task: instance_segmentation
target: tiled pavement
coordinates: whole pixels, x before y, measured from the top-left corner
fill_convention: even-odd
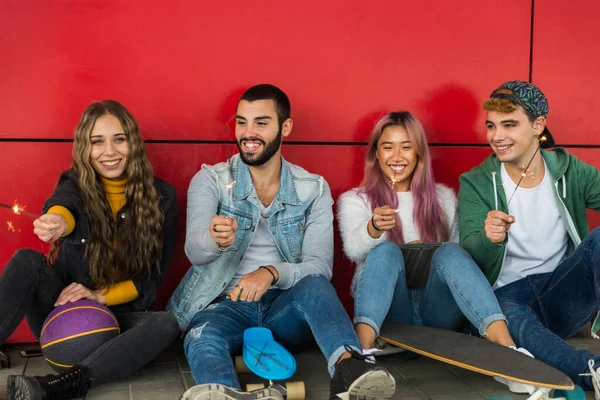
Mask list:
[[[411,360],[403,360],[394,355],[384,358],[380,358],[395,376],[398,388],[394,398],[407,400],[440,399],[480,400],[494,397],[511,396],[515,400],[527,399],[527,396],[511,394],[503,385],[495,382],[492,378],[422,357]],[[177,400],[186,389],[194,384],[188,365],[182,351],[182,343],[178,341],[147,367],[129,377],[129,379],[107,384],[92,390],[86,398],[90,400],[146,400]],[[294,380],[304,380],[307,390],[307,398],[319,400],[328,398],[329,379],[325,361],[317,347],[297,355],[298,369]],[[0,400],[5,400],[6,376],[13,374],[41,375],[53,373],[42,357],[24,359],[19,356],[18,347],[14,347],[9,350],[14,365],[8,370],[0,370]],[[569,342],[577,347],[590,349],[594,354],[600,354],[600,341],[590,339],[587,328]],[[260,379],[247,375],[240,376],[242,383],[258,383]],[[594,399],[593,392],[587,392],[587,399]]]

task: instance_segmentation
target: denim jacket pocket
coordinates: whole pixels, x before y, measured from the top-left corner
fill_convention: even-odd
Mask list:
[[[280,228],[282,233],[285,238],[295,262],[297,263],[302,261],[302,246],[304,237],[305,225],[305,217],[303,214],[298,216],[290,217],[280,221]]]
[[[236,220],[238,224],[238,227],[236,233],[236,238],[234,244],[230,247],[230,251],[237,251],[243,242],[244,239],[248,233],[252,230],[253,226],[253,221],[251,216],[245,213],[227,206],[223,204],[221,204],[217,214],[221,216],[226,216]]]

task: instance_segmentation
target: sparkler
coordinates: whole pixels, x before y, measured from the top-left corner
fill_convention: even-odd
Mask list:
[[[15,232],[15,229],[11,221],[7,221],[8,229],[9,231],[14,232]]]
[[[507,211],[509,205],[513,198],[523,179],[524,178],[529,174],[532,178],[536,178],[533,172],[529,171],[529,167],[531,164],[536,155],[540,150],[541,145],[540,147],[539,145],[532,157],[524,168],[520,178],[507,204]],[[540,136],[539,140],[540,144],[543,142],[547,140],[546,136]]]
[[[232,181],[232,182],[226,185],[224,185],[225,189],[227,190],[231,190],[235,184],[236,182],[237,181]]]
[[[32,218],[35,219],[39,218],[39,216],[34,214],[27,211],[25,211],[25,206],[20,205],[15,202],[14,206],[13,204],[12,206],[4,203],[0,203],[0,207],[11,209],[15,214],[20,215],[24,215]]]

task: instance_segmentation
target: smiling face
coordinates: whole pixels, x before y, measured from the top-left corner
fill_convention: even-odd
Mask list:
[[[417,165],[418,157],[415,148],[411,142],[407,131],[403,126],[397,125],[392,125],[385,128],[377,143],[377,148],[376,155],[379,166],[383,172],[393,183],[396,191],[409,191],[412,180],[413,173]]]
[[[536,120],[532,123],[520,105],[517,110],[509,113],[500,113],[496,111],[488,111],[486,120],[487,134],[487,139],[490,145],[500,162],[511,164],[518,166],[525,165],[536,151],[539,144],[538,137],[544,128],[543,121]],[[538,117],[538,119],[543,119],[543,117]]]
[[[127,141],[127,137],[121,124],[117,118],[111,114],[105,114],[97,119],[91,132],[90,137],[91,147],[90,158],[90,162],[95,171],[104,178],[114,180],[122,179],[125,175],[127,164],[127,159],[129,152],[129,147]]]
[[[292,123],[291,119],[287,119],[280,127],[275,106],[274,100],[258,100],[250,102],[245,100],[241,100],[238,105],[236,116],[235,139],[242,161],[249,166],[260,166],[266,163],[275,156],[280,154],[280,149],[282,138],[288,136],[291,130]]]

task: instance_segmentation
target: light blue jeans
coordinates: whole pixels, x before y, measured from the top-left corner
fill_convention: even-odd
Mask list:
[[[334,288],[327,279],[320,275],[311,275],[302,279],[289,290],[269,289],[258,302],[233,302],[224,296],[219,297],[210,305],[194,315],[184,341],[184,350],[189,363],[192,375],[197,384],[218,383],[240,390],[240,386],[231,355],[241,354],[242,350],[244,330],[251,327],[265,327],[271,330],[275,340],[292,352],[296,352],[306,347],[315,340],[328,361],[329,372],[333,375],[335,364],[340,356],[345,352],[344,345],[348,345],[357,350],[361,348],[349,317],[338,298]]]
[[[429,277],[425,289],[407,289],[404,260],[400,247],[391,242],[384,242],[371,250],[357,280],[354,294],[355,302],[355,311],[354,324],[363,323],[369,325],[379,334],[382,323],[408,323],[452,330],[458,330],[465,316],[477,328],[481,336],[485,336],[487,327],[493,322],[506,319],[487,280],[470,255],[459,244],[447,243],[437,249],[432,258]]]

